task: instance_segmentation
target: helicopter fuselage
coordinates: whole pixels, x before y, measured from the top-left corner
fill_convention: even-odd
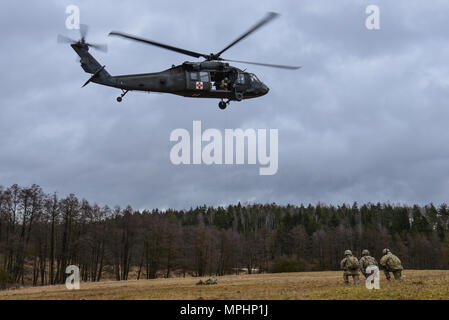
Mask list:
[[[258,79],[254,74],[245,72],[224,62],[219,61],[185,62],[181,65],[175,66],[161,72],[112,76],[105,70],[105,66],[101,66],[95,58],[89,53],[89,49],[87,45],[82,43],[76,43],[71,45],[72,47],[80,57],[81,66],[85,72],[93,74],[84,86],[91,82],[107,86],[118,88],[124,92],[116,100],[121,102],[123,97],[128,91],[136,91],[170,93],[186,97],[205,98],[217,98],[222,100],[219,105],[223,110],[230,101],[238,101],[262,96],[268,93],[269,88]],[[224,99],[228,100],[225,104]]]
[[[186,62],[181,65],[175,66],[161,72],[113,76],[108,80],[109,84],[93,79],[92,82],[109,85],[124,90],[153,92],[170,93],[186,97],[205,98],[213,98],[233,100],[237,100],[248,99],[262,96],[268,93],[269,89],[266,85],[259,81],[255,75],[241,70],[226,63],[215,61],[206,61],[200,63]]]

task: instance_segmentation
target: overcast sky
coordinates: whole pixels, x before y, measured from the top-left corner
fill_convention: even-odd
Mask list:
[[[1,57],[0,150],[0,184],[4,186],[40,184],[48,193],[57,191],[61,197],[71,193],[102,205],[131,205],[135,208],[188,208],[200,205],[220,205],[240,202],[293,204],[321,202],[335,204],[358,202],[429,203],[447,202],[449,190],[449,43],[447,27],[449,1],[380,0],[240,1],[9,1],[0,12]],[[160,71],[193,58],[158,48],[107,36],[114,29],[192,50],[207,53],[219,51],[271,10],[282,15],[222,55],[227,58],[304,66],[301,70],[291,71],[235,64],[252,72],[271,88],[269,94],[261,98],[232,103],[225,111],[218,109],[217,100],[184,98],[168,94],[127,93],[122,103],[115,102],[120,90],[93,84],[80,88],[89,77],[80,67],[76,54],[70,46],[55,43],[58,33],[78,39],[78,31],[65,29],[65,7],[70,4],[79,5],[81,12],[81,22],[90,25],[89,41],[109,44],[109,53],[90,51],[111,75]],[[169,154],[173,143],[169,141],[171,130],[182,127],[192,132],[192,120],[201,120],[203,128],[254,128],[279,129],[279,169],[275,176],[259,176],[259,165],[209,166],[204,165],[176,166],[170,162]],[[365,9],[370,3],[380,7],[380,30],[367,30]]]

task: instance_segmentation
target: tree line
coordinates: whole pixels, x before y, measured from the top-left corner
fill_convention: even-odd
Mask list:
[[[81,281],[119,280],[182,276],[201,276],[264,272],[338,270],[344,250],[349,248],[358,256],[363,248],[370,250],[373,256],[379,257],[382,249],[388,247],[402,259],[405,269],[449,269],[449,210],[446,204],[419,206],[396,205],[385,203],[326,205],[319,203],[315,205],[238,204],[225,207],[198,207],[187,210],[135,210],[129,206],[125,208],[105,206],[101,207],[72,195],[60,198],[55,194],[46,194],[37,184],[27,188],[13,185],[6,188],[0,186],[0,272],[10,283],[40,285],[65,283],[67,265],[79,265]]]

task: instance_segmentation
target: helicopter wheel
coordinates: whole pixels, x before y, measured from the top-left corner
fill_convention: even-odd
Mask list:
[[[117,102],[121,102],[123,97],[127,94],[129,90],[126,90],[122,89],[122,93],[123,92],[118,98],[117,96]]]
[[[223,110],[227,107],[227,103],[223,102],[225,101],[220,101],[219,103],[219,107],[222,111]]]

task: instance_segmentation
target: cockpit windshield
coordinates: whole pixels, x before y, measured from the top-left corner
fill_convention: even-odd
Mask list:
[[[259,80],[255,74],[249,73],[249,77],[250,77],[251,84],[253,87],[257,87],[258,88],[263,87],[263,83]]]
[[[259,84],[260,82],[260,81],[255,74],[250,73],[249,75],[250,75],[251,82],[255,84]]]

